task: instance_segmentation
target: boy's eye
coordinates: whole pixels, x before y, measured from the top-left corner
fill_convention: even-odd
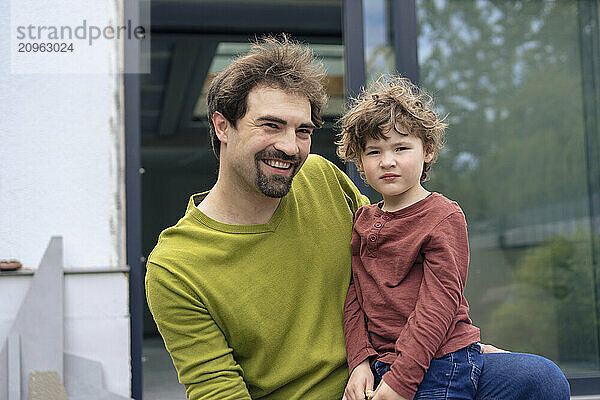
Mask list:
[[[409,148],[407,147],[399,147],[395,149],[397,150],[395,151],[399,151],[406,150]]]
[[[373,150],[366,152],[367,157],[368,156],[371,155],[375,155],[379,154],[379,151],[375,150]]]

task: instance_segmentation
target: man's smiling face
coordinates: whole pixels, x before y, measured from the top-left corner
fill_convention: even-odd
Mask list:
[[[309,101],[305,96],[288,93],[280,89],[260,86],[250,91],[247,97],[247,113],[237,121],[236,128],[228,127],[232,131],[228,134],[225,159],[221,159],[229,170],[231,179],[235,180],[249,191],[257,191],[266,197],[277,198],[285,196],[291,187],[292,180],[310,153],[311,137],[314,126],[311,120],[311,109]]]

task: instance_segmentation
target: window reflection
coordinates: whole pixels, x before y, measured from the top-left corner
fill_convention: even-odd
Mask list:
[[[364,28],[365,66],[368,84],[383,73],[390,73],[394,71],[395,65],[395,60],[390,19],[390,0],[371,0],[367,1],[363,1]]]
[[[467,293],[475,323],[481,327],[484,340],[517,351],[533,352],[552,358],[571,376],[599,371],[597,308],[593,262],[590,176],[598,176],[597,164],[586,167],[587,148],[582,89],[592,78],[582,73],[578,6],[575,1],[544,1],[514,2],[417,0],[419,30],[418,51],[422,85],[432,93],[450,125],[446,147],[433,173],[429,188],[443,192],[460,203],[468,217],[472,256]]]

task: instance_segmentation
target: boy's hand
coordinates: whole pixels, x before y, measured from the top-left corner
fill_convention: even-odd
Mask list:
[[[496,346],[480,343],[481,349],[482,347],[482,352],[483,354],[494,353],[508,353],[508,351],[495,347]]]
[[[401,396],[390,387],[382,380],[376,391],[374,393],[370,398],[370,400],[407,400]]]
[[[346,386],[342,400],[365,400],[367,390],[371,391],[373,388],[374,378],[370,368],[370,365],[368,359],[357,366],[352,372]]]

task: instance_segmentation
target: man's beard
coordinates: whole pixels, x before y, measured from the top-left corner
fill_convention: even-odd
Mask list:
[[[294,156],[290,156],[278,150],[263,150],[255,155],[255,160],[257,172],[256,177],[256,184],[261,193],[268,197],[275,198],[282,198],[288,193],[292,185],[292,181],[302,164],[302,158],[298,155]],[[262,159],[273,158],[291,162],[291,172],[288,176],[276,175],[267,176],[259,165],[263,163]]]

